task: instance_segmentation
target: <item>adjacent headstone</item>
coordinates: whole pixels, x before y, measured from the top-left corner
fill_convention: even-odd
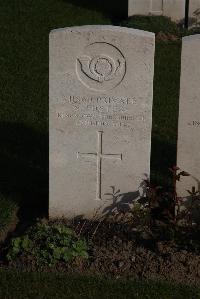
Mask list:
[[[185,15],[185,0],[163,0],[163,15],[168,17],[172,19],[170,20],[180,23],[184,23]]]
[[[194,186],[196,191],[200,190],[200,35],[195,35],[183,38],[182,51],[182,61],[180,95],[179,120],[178,129],[178,144],[177,165],[182,170],[187,172],[191,175],[188,177],[181,177],[181,181],[177,184],[178,190],[178,195],[182,197],[186,200],[190,198],[188,190],[191,191]]]
[[[128,16],[139,15],[145,15],[143,16],[154,14],[155,11],[156,16],[157,14],[158,16],[158,11],[159,11],[159,15],[162,15],[163,13],[163,9],[162,5],[159,5],[159,10],[157,8],[156,11],[154,6],[154,13],[153,10],[152,5],[152,1],[150,0],[128,0]]]
[[[190,0],[189,3],[189,26],[200,26],[200,0]]]
[[[128,14],[129,16],[138,15],[144,15],[165,16],[169,17],[174,21],[180,22],[184,20],[185,14],[185,0],[129,0],[129,5]]]
[[[148,32],[120,27],[108,26],[84,26],[53,30],[50,34],[50,167],[50,198],[49,211],[50,217],[68,217],[81,216],[89,218],[93,217],[97,212],[101,215],[120,206],[114,201],[118,199],[124,207],[130,202],[139,198],[144,178],[149,177],[150,169],[150,157],[153,87],[154,61],[154,34]]]

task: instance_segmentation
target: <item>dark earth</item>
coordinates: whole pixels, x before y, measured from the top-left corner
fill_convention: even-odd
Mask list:
[[[42,268],[38,269],[34,260],[22,256],[9,265],[2,257],[1,262],[1,267],[6,268],[17,269],[25,271],[46,271],[73,272],[85,274],[100,274],[110,276],[114,278],[129,278],[153,280],[164,280],[193,285],[200,286],[200,253],[199,230],[195,227],[195,233],[190,229],[183,229],[178,231],[176,237],[171,240],[157,239],[153,237],[150,231],[134,227],[132,223],[128,222],[127,223],[121,222],[114,223],[109,221],[98,221],[76,220],[67,224],[73,227],[77,234],[86,238],[89,245],[89,259],[77,259],[68,264],[64,263],[60,263],[53,267]]]

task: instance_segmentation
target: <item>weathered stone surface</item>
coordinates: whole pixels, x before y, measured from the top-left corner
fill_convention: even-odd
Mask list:
[[[128,16],[139,15],[150,15],[152,9],[151,8],[151,0],[128,0]],[[161,13],[160,13],[161,15],[163,14]]]
[[[185,16],[185,1],[183,0],[129,0],[129,10],[128,14],[129,16],[136,15],[161,15],[169,17],[173,20],[176,21],[183,21],[183,20]]]
[[[117,197],[123,207],[127,207],[127,203],[138,198],[142,189],[141,185],[144,179],[150,175],[150,153],[153,91],[154,57],[154,34],[147,32],[126,28],[110,26],[83,26],[53,30],[50,34],[50,201],[49,208],[50,217],[72,217],[82,215],[89,218],[94,216],[97,211],[101,215],[120,206],[113,202]]]
[[[178,133],[178,144],[177,165],[183,170],[187,172],[192,176],[189,177],[183,177],[178,184],[178,195],[182,196],[186,199],[190,197],[187,190],[191,191],[193,186],[200,191],[200,35],[195,35],[183,38],[182,53],[182,66],[181,75],[180,98],[179,114]]]
[[[163,0],[163,15],[169,17],[174,21],[183,23],[185,18],[185,1],[183,0]]]
[[[190,0],[189,13],[189,25],[192,26],[198,26],[196,25],[200,26],[200,0]]]

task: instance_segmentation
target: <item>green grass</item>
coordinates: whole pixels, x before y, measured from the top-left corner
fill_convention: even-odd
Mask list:
[[[180,35],[182,31],[180,27],[178,26],[173,22],[171,22],[170,18],[159,16],[135,16],[122,21],[121,26],[140,29],[142,30],[149,31],[156,33],[156,34],[162,31],[163,32],[172,34],[176,35]]]
[[[48,273],[28,273],[4,271],[0,271],[0,298],[3,299],[25,299],[29,298],[30,299],[43,298],[48,299],[52,298],[59,299],[63,298],[72,299],[138,299],[200,299],[200,290],[195,288],[180,285],[176,286],[172,284],[162,283],[127,281],[105,279],[98,277],[87,277],[62,274]]]
[[[1,92],[1,102],[0,117],[1,121],[16,122],[24,124],[26,126],[31,126],[40,131],[48,131],[48,37],[50,30],[61,27],[89,24],[111,24],[110,18],[103,16],[103,13],[74,5],[67,1],[56,0],[50,0],[46,1],[40,0],[35,1],[19,0],[8,0],[6,1],[0,1],[0,18],[1,44],[0,55],[3,66],[1,69],[0,78],[2,87]]]

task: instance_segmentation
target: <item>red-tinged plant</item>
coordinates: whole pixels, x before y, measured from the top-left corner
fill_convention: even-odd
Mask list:
[[[181,179],[181,177],[190,176],[190,174],[184,171],[181,171],[179,167],[175,166],[171,167],[173,168],[169,168],[169,169],[172,174],[172,183],[173,189],[172,193],[174,204],[175,209],[174,214],[174,219],[176,223],[179,220],[180,210],[182,202],[182,197],[179,197],[177,194],[177,181],[180,181]]]
[[[151,184],[148,180],[145,181],[146,185],[146,197],[147,205],[149,209],[150,219],[150,224],[152,228],[164,226],[170,231],[173,232],[175,231],[179,220],[186,215],[182,213],[180,208],[182,203],[182,198],[177,195],[177,181],[180,181],[181,177],[188,176],[190,175],[187,172],[181,171],[179,167],[175,166],[169,169],[172,174],[172,190],[167,192],[160,186],[155,186]],[[197,191],[193,190],[190,194],[194,197],[197,196]],[[190,213],[189,210],[187,216],[189,217]]]

